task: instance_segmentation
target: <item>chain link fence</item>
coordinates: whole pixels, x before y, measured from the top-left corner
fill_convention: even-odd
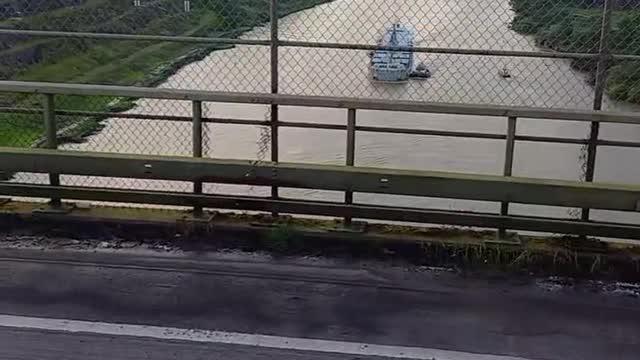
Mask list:
[[[280,55],[278,72],[282,93],[393,98],[449,102],[484,103],[548,107],[589,108],[592,103],[605,0],[468,0],[455,2],[444,0],[278,0]],[[185,88],[260,92],[268,88],[269,76],[269,0],[7,0],[0,2],[0,59],[0,78],[7,79],[126,85],[159,85]],[[433,73],[430,81],[408,83],[401,87],[383,86],[371,82],[369,50],[348,49],[377,46],[384,32],[394,23],[405,25],[415,34],[415,63],[424,62]],[[611,0],[613,9],[609,40],[611,53],[618,55],[640,55],[639,2],[632,0]],[[607,89],[612,99],[640,103],[640,83],[636,59],[618,58],[610,62]],[[184,40],[151,38],[146,41],[112,37],[91,37],[90,34],[111,34],[180,37]],[[538,53],[540,57],[499,56],[506,52]],[[505,82],[497,73],[505,67],[514,78]],[[20,31],[46,31],[50,34],[28,34]],[[242,41],[257,41],[259,45],[235,44]],[[53,32],[74,33],[55,37]],[[179,77],[166,81],[178,71]],[[553,58],[553,54],[568,60]]]
[[[640,103],[640,0],[333,0],[277,0],[278,32],[271,32],[271,0],[0,0],[0,79],[116,85],[157,86],[167,88],[269,93],[275,76],[279,94],[332,96],[579,109],[603,108],[618,111],[635,111]],[[164,155],[192,155],[191,103],[178,101],[64,96],[56,98],[59,139],[65,149]],[[359,137],[357,165],[500,173],[502,145],[488,140],[434,138],[427,142],[407,135],[401,141],[390,135],[370,134]],[[268,125],[250,127],[204,123],[204,156],[268,160],[272,140]],[[39,146],[44,141],[40,97],[4,94],[0,95],[0,146]],[[384,33],[395,24],[401,24],[413,34],[412,69],[422,62],[430,72],[430,78],[388,83],[373,80],[372,57],[383,47]],[[585,177],[587,156],[581,145],[541,148],[527,143],[516,149],[517,157],[527,160],[527,166],[516,165],[516,175],[577,179]],[[344,138],[333,133],[304,129],[281,129],[280,160],[344,164]],[[347,115],[337,110],[280,108],[275,114],[266,106],[204,104],[203,116],[240,119],[344,123]],[[443,127],[455,131],[468,130],[505,133],[504,120],[489,118],[479,126],[477,119],[455,116],[366,113],[358,118],[359,124],[378,126],[394,121],[395,126],[427,129]],[[61,181],[67,185],[130,187],[158,190],[190,191],[193,184],[64,176]],[[589,126],[574,124],[558,126],[556,122],[528,125],[525,120],[517,132],[588,138]],[[636,140],[637,131],[623,126],[604,126],[601,134],[619,140]],[[204,191],[267,195],[269,189],[206,185]],[[14,182],[47,182],[47,177],[15,173]],[[487,210],[487,204],[455,204],[451,208]],[[616,172],[621,179],[634,182],[639,175],[623,169]],[[335,195],[296,191],[295,196],[329,198]],[[81,112],[122,113],[118,116],[89,116]],[[277,49],[277,67],[272,68],[272,49]],[[597,84],[605,91],[602,101],[598,100]],[[149,119],[133,119],[128,116],[145,115]],[[596,172],[595,179],[607,176]]]

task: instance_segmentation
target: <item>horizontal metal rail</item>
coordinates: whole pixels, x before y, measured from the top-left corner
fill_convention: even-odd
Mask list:
[[[466,226],[485,228],[505,228],[529,231],[636,239],[640,238],[640,227],[624,224],[601,222],[587,222],[527,216],[504,216],[493,214],[383,206],[360,204],[347,204],[316,201],[307,201],[287,199],[272,199],[253,197],[133,190],[93,188],[6,183],[0,183],[0,195],[5,196],[32,197],[55,197],[73,200],[100,201],[122,203],[150,204],[172,206],[194,206],[207,208],[252,211],[258,211],[320,216],[343,217],[352,217],[363,219]]]
[[[0,148],[0,169],[10,172],[27,172],[182,181],[225,183],[358,192],[473,200],[511,202],[529,204],[627,211],[637,211],[640,198],[640,186],[615,184],[587,183],[567,181],[426,171],[371,168],[289,163],[256,163],[252,161],[119,154],[33,149]]]
[[[235,38],[201,37],[183,36],[151,35],[126,34],[110,33],[78,32],[53,31],[41,30],[0,29],[0,35],[14,35],[35,37],[56,38],[74,38],[104,40],[135,41],[144,41],[167,42],[211,44],[251,45],[270,46],[270,40],[258,40]]]
[[[0,35],[13,35],[35,37],[58,38],[74,38],[104,40],[173,42],[184,43],[219,44],[240,45],[271,46],[271,40],[215,37],[172,36],[160,35],[149,35],[105,33],[56,31],[17,29],[0,29]],[[486,56],[570,59],[598,59],[599,53],[584,53],[541,51],[526,51],[479,49],[424,47],[412,47],[411,51],[419,53]],[[388,48],[370,44],[335,43],[329,42],[314,42],[290,40],[279,40],[277,45],[285,47],[297,47],[327,49],[362,50],[367,51],[385,49],[403,51],[399,48]],[[622,60],[640,61],[640,56],[629,54],[611,54],[612,59]]]
[[[508,203],[514,203],[621,211],[640,211],[640,185],[589,183],[510,177],[515,141],[546,142],[582,145],[587,144],[587,139],[516,135],[515,128],[518,117],[547,120],[593,121],[640,124],[640,116],[635,113],[619,113],[497,106],[448,104],[385,100],[268,94],[238,93],[129,87],[0,81],[0,92],[44,94],[43,99],[51,100],[57,95],[107,96],[191,101],[197,111],[188,116],[165,116],[161,114],[144,114],[54,109],[52,100],[46,108],[0,107],[0,112],[39,115],[45,113],[44,120],[54,119],[54,115],[151,120],[174,121],[193,124],[194,158],[73,152],[33,149],[0,148],[0,169],[6,173],[26,172],[70,175],[133,178],[190,182],[194,184],[194,193],[162,193],[145,191],[66,187],[52,181],[50,186],[0,183],[0,194],[12,196],[43,197],[54,199],[72,199],[172,205],[183,204],[194,208],[196,212],[207,207],[343,217],[347,226],[353,218],[489,227],[499,228],[499,237],[508,229],[520,230],[561,232],[584,235],[638,238],[640,226],[595,222],[509,216]],[[201,123],[271,126],[269,121],[230,118],[202,117],[202,102],[212,102],[341,108],[349,111],[347,124],[278,121],[278,127],[303,128],[347,131],[347,167],[338,166],[233,160],[201,159]],[[505,176],[353,167],[355,158],[355,136],[357,132],[381,133],[502,140],[508,140],[505,152]],[[506,134],[357,125],[355,120],[357,109],[498,117],[508,116],[511,131]],[[353,204],[353,193],[370,193],[498,202],[502,204],[501,214],[478,214]],[[340,191],[345,193],[345,203],[307,202],[294,200],[212,196],[200,193],[202,183],[221,183]],[[639,143],[610,140],[597,140],[597,145],[610,146],[640,147]]]
[[[448,137],[455,137],[477,139],[505,140],[507,135],[501,134],[478,132],[438,130],[368,126],[356,126],[356,130],[362,132],[431,136]],[[194,119],[189,116],[185,116],[107,112],[80,111],[74,110],[56,110],[55,115],[74,117],[72,116],[140,120],[169,121],[191,123]],[[521,135],[516,135],[515,141],[584,145],[588,144],[588,139]],[[347,130],[347,125],[308,122],[280,121],[278,126],[288,128],[302,128],[328,130]],[[202,123],[262,126],[269,126],[271,122],[263,120],[210,117],[202,117]],[[25,114],[42,115],[43,109],[39,108],[0,107],[0,113]],[[598,140],[597,144],[600,146],[640,148],[640,142],[609,140]]]
[[[363,132],[398,134],[421,135],[435,136],[458,137],[471,138],[504,140],[507,135],[498,134],[475,132],[446,131],[436,130],[401,128],[370,126],[356,126],[356,130]]]
[[[158,88],[73,84],[9,81],[0,81],[0,92],[65,95],[103,96],[195,101],[293,106],[350,109],[430,113],[522,118],[592,122],[640,124],[640,115],[632,112],[609,112],[561,109],[548,109],[494,105],[478,105],[428,102],[317,96],[309,96],[274,94],[206,91]]]
[[[594,59],[598,57],[598,53],[577,53],[561,52],[539,51],[524,51],[481,49],[455,48],[425,47],[413,47],[409,48],[395,47],[388,50],[405,51],[410,51],[420,53],[463,55],[491,56],[512,57],[541,58],[578,59]],[[280,40],[278,45],[288,47],[316,48],[329,49],[358,50],[365,50],[369,51],[387,49],[381,46],[368,44],[337,43],[323,42],[315,42],[284,40]],[[637,56],[637,60],[640,60],[640,56]]]
[[[60,116],[79,117],[112,118],[127,119],[163,121],[187,122],[191,123],[194,119],[190,116],[161,115],[155,114],[142,114],[130,113],[108,112],[80,111],[74,110],[56,110],[55,114]],[[261,126],[270,124],[268,121],[247,119],[208,117],[203,117],[201,122],[206,123],[233,124],[244,125],[256,125]],[[0,107],[0,113],[28,114],[41,115],[43,110],[39,108],[2,107]]]

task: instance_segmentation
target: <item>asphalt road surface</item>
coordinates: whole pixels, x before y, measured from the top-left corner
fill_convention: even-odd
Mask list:
[[[351,263],[314,259],[274,260],[255,255],[219,254],[154,255],[12,250],[0,250],[0,359],[24,360],[151,359],[249,359],[316,360],[368,359],[489,360],[541,359],[574,360],[637,359],[640,352],[640,299],[630,293],[598,283],[564,286],[556,281],[516,278],[478,276],[468,277],[432,269],[374,263]]]

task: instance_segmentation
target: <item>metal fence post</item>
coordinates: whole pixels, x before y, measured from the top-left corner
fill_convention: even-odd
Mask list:
[[[57,127],[55,115],[55,109],[54,94],[44,94],[43,100],[45,136],[46,140],[45,147],[48,149],[57,149],[58,145],[57,140]],[[53,186],[60,186],[60,179],[59,174],[49,173],[49,183]],[[52,198],[50,203],[52,207],[57,208],[61,207],[61,199],[57,198]]]
[[[279,58],[278,45],[278,0],[271,0],[270,18],[271,24],[271,57],[270,61],[271,69],[271,94],[277,94],[279,90],[279,76],[278,72],[279,68],[278,62]],[[279,162],[279,151],[278,130],[279,112],[278,105],[274,103],[271,107],[271,162]],[[271,195],[273,199],[278,199],[278,186],[272,186],[271,191]],[[273,215],[275,216],[278,214],[274,212]]]
[[[609,43],[610,38],[612,21],[612,16],[615,0],[605,0],[604,7],[599,48],[599,54],[596,75],[595,93],[594,97],[593,110],[597,111],[602,110],[603,101],[606,85],[608,73],[608,66],[611,57]],[[591,126],[589,139],[587,147],[587,155],[585,177],[585,182],[592,182],[594,178],[597,148],[600,126],[600,122],[592,122]],[[590,210],[589,208],[582,208],[581,220],[588,221]]]
[[[350,108],[348,110],[347,135],[346,166],[354,166],[355,162],[355,154],[356,120],[356,109]],[[349,205],[353,203],[353,191],[345,191],[345,204]],[[345,217],[345,226],[351,225],[352,219],[351,217]]]
[[[517,121],[517,117],[509,117],[508,121],[506,142],[504,168],[503,174],[506,178],[512,176],[514,155],[515,147],[515,142]],[[501,216],[508,216],[509,208],[509,202],[501,202]],[[500,227],[498,233],[499,238],[503,239],[506,235],[506,229]]]
[[[192,133],[193,139],[193,156],[196,158],[201,158],[203,155],[203,142],[202,137],[203,133],[202,118],[202,101],[193,101],[192,104],[193,129]],[[202,194],[203,190],[203,185],[202,181],[195,181],[193,185],[193,190],[194,194]],[[200,206],[194,206],[194,216],[201,216],[203,212],[203,208]]]

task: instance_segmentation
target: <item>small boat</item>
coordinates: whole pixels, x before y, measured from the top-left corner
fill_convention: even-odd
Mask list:
[[[508,67],[503,67],[503,69],[499,70],[498,73],[501,77],[506,79],[507,78],[511,78],[511,75],[507,68]]]
[[[411,78],[422,79],[426,79],[431,77],[431,72],[423,62],[420,62],[416,67],[411,73],[410,76]]]

